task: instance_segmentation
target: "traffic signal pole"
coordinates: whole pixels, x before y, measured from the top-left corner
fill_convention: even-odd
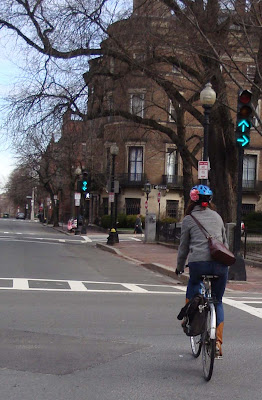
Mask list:
[[[241,245],[241,233],[242,201],[242,187],[243,167],[244,149],[241,147],[239,147],[238,154],[238,179],[237,200],[237,218],[235,230],[234,251],[236,255],[240,253]]]
[[[252,93],[248,90],[240,90],[238,94],[237,114],[236,129],[236,144],[238,147],[238,177],[237,200],[237,216],[234,240],[234,253],[237,261],[229,268],[229,279],[234,280],[246,281],[246,275],[245,262],[241,252],[241,230],[242,208],[242,194],[243,174],[243,170],[244,148],[248,146],[250,141],[250,134],[252,114],[252,106],[251,102],[252,98]]]

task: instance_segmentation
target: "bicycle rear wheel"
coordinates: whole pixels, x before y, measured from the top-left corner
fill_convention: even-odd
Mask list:
[[[200,355],[202,346],[202,335],[197,335],[199,336],[191,336],[190,339],[190,343],[193,356],[196,358]]]
[[[202,356],[203,372],[205,380],[208,381],[210,380],[212,376],[215,356],[216,340],[216,339],[211,338],[212,334],[211,333],[212,325],[211,321],[213,320],[213,314],[211,317],[211,311],[210,308],[207,312],[206,323],[206,327],[205,331],[203,335],[202,348]]]

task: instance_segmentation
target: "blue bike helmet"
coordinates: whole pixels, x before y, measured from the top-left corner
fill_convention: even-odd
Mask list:
[[[212,200],[213,193],[211,189],[207,186],[203,185],[197,185],[193,187],[190,192],[190,199],[195,202],[200,204],[201,203],[205,202],[208,203]]]

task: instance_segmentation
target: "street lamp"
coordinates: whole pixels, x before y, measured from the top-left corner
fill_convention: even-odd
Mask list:
[[[211,109],[214,104],[216,100],[216,94],[212,87],[211,83],[210,82],[206,84],[204,89],[200,92],[200,101],[204,109],[204,146],[203,157],[203,161],[208,161],[208,147],[209,125],[209,117],[211,110]],[[203,179],[202,178],[201,183],[205,185],[207,184],[208,179]]]
[[[117,226],[117,195],[115,192],[115,159],[119,152],[119,147],[115,143],[110,146],[110,153],[112,156],[111,180],[111,185],[110,190],[111,188],[111,193],[113,193],[114,199],[115,200],[111,202],[111,228],[107,243],[108,244],[112,244],[117,243],[119,242],[118,235],[116,230]],[[115,203],[115,214],[114,211],[114,201]]]
[[[148,198],[151,191],[151,184],[147,179],[147,181],[144,186],[144,191],[146,194],[147,201],[146,214],[148,214]]]

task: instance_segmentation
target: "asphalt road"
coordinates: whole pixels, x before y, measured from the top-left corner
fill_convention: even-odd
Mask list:
[[[261,296],[256,294],[227,292],[225,310],[226,318],[224,352],[224,359],[216,362],[212,380],[208,384],[202,379],[201,359],[195,360],[190,353],[189,340],[183,333],[176,316],[184,303],[184,288],[172,279],[154,273],[96,248],[93,243],[84,243],[81,237],[70,237],[34,222],[1,219],[0,224],[0,252],[1,256],[0,275],[0,355],[0,385],[1,399],[28,400],[137,400],[187,400],[205,398],[214,400],[243,399],[260,400],[262,390],[261,367],[262,342]]]

